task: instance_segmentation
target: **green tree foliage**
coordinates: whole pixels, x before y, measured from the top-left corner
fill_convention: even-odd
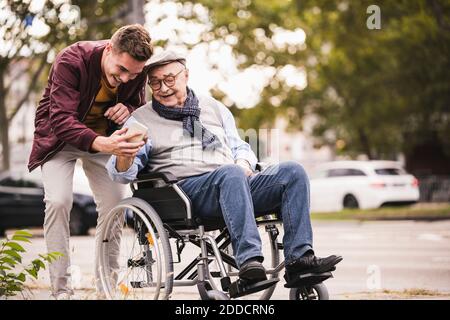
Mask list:
[[[371,158],[390,158],[403,151],[411,160],[419,146],[433,143],[444,157],[450,157],[449,127],[450,85],[450,2],[445,0],[424,0],[376,1],[381,10],[381,30],[370,30],[365,23],[370,16],[367,9],[374,1],[282,0],[239,0],[231,1],[203,0],[198,2],[207,7],[213,27],[207,39],[226,39],[227,35],[234,35],[238,40],[233,46],[234,53],[244,58],[240,68],[246,68],[253,64],[280,68],[289,64],[307,71],[308,86],[302,91],[290,86],[278,77],[274,77],[264,90],[260,102],[255,108],[243,110],[232,109],[239,117],[241,127],[258,127],[272,124],[275,114],[287,115],[293,128],[300,129],[300,119],[306,114],[315,115],[317,120],[314,130],[318,145],[328,145],[336,147],[338,153],[354,155],[362,153]],[[279,30],[295,30],[302,27],[306,34],[306,44],[277,47],[273,40]],[[280,100],[279,107],[274,107],[273,100],[275,96]]]

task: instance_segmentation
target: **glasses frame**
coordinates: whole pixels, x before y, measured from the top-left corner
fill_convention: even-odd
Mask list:
[[[171,87],[175,86],[177,77],[184,71],[186,70],[186,68],[182,68],[178,73],[174,75],[170,75],[166,76],[162,79],[153,79],[148,81],[148,85],[150,86],[153,91],[157,91],[161,89],[162,85],[162,81],[168,88],[173,88]],[[174,83],[170,85],[165,81],[169,78],[173,78]],[[158,87],[156,88],[154,88],[151,84],[152,81],[158,81]]]

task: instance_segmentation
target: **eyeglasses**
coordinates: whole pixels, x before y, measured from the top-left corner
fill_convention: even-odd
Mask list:
[[[165,85],[170,88],[174,86],[175,85],[177,76],[183,71],[187,69],[181,69],[177,74],[173,75],[169,75],[163,78],[162,80],[156,79],[149,80],[148,83],[152,89],[152,90],[156,90],[155,91],[160,89],[162,85],[162,83],[163,81]]]

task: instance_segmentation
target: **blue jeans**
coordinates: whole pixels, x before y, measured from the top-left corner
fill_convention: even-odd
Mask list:
[[[289,161],[272,166],[252,177],[246,177],[242,169],[237,165],[225,165],[211,172],[198,176],[191,177],[179,182],[179,186],[191,199],[194,214],[204,218],[223,217],[229,231],[234,254],[239,268],[247,259],[255,257],[262,257],[261,241],[254,217],[274,213],[280,213],[283,221],[284,231],[283,243],[284,247],[285,262],[288,263],[299,257],[312,248],[312,231],[310,219],[309,186],[309,180],[302,166],[295,162]]]

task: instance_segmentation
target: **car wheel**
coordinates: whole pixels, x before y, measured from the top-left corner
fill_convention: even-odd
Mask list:
[[[351,209],[357,209],[359,208],[359,204],[355,196],[349,194],[344,197],[344,199],[343,204],[344,208]]]
[[[69,225],[70,229],[70,233],[72,236],[81,235],[86,235],[88,232],[88,227],[84,221],[84,213],[81,209],[81,208],[74,206],[72,209],[70,217],[70,223]]]

